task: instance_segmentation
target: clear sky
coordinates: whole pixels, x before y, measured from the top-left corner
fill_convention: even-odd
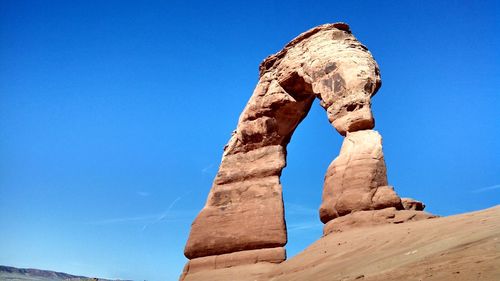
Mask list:
[[[400,195],[425,201],[431,213],[449,215],[486,208],[500,203],[500,40],[499,1],[208,1],[5,1],[1,0],[0,10],[0,264],[56,270],[81,275],[154,281],[177,280],[184,264],[183,248],[193,219],[204,204],[226,143],[258,79],[258,64],[268,55],[276,52],[298,34],[319,24],[343,21],[349,23],[355,36],[370,49],[381,69],[383,86],[373,100],[376,128],[383,136],[389,181]],[[342,139],[329,124],[322,108],[315,103],[309,115],[298,128],[289,146],[288,166],[282,176],[289,232],[288,254],[294,255],[320,236],[322,228],[317,213],[321,197],[323,177],[328,165],[339,152]]]

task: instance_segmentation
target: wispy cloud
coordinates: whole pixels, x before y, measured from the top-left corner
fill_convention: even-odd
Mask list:
[[[176,204],[183,198],[191,193],[192,193],[193,190],[189,190],[182,195],[183,196],[179,196],[171,202],[165,211],[160,215],[152,222],[147,223],[143,226],[142,231],[146,230],[149,226],[156,224],[164,220],[172,213],[171,211]]]
[[[323,226],[322,222],[316,221],[314,222],[304,222],[296,223],[289,225],[287,225],[287,229],[289,232],[296,231],[313,229],[322,228]]]
[[[88,222],[88,224],[99,225],[122,224],[136,224],[143,225],[140,231],[143,231],[152,225],[165,221],[171,221],[187,219],[191,217],[195,211],[193,210],[173,210],[174,206],[185,196],[192,192],[190,190],[182,196],[179,196],[170,203],[165,211],[161,213],[132,216],[121,217],[105,219]]]
[[[150,222],[144,225],[142,229],[143,232],[147,227],[148,227],[151,225],[156,224],[160,222],[166,218],[169,215],[170,211],[178,201],[182,199],[181,195],[174,200],[172,201],[168,207],[165,212],[164,212],[160,215],[152,222]]]
[[[289,232],[293,232],[314,229],[322,228],[323,224],[319,220],[318,212],[318,208],[314,208],[309,206],[293,203],[289,203],[285,202],[285,212],[288,219],[294,223],[287,224],[287,229]]]
[[[484,187],[470,191],[473,193],[480,193],[489,191],[493,190],[500,189],[500,184],[496,184],[498,185],[495,185]]]
[[[293,203],[289,203],[285,202],[285,211],[287,215],[314,215],[318,214],[318,208],[313,208],[309,206],[302,205]]]
[[[212,163],[207,166],[201,169],[201,173],[204,174],[206,174],[210,172],[211,170],[215,165]]]
[[[187,219],[192,217],[195,212],[194,210],[177,210],[175,211],[171,211],[167,214],[163,213],[152,214],[148,214],[135,216],[129,216],[112,218],[90,221],[85,224],[98,225],[124,224],[152,225],[151,224],[159,223],[161,221],[175,221]]]
[[[112,224],[129,223],[138,223],[142,224],[148,222],[154,221],[157,217],[159,215],[149,214],[151,215],[136,216],[122,217],[106,219],[89,222],[89,224],[102,225]]]
[[[137,194],[138,195],[142,197],[146,197],[150,195],[150,193],[148,192],[142,191],[138,191]]]

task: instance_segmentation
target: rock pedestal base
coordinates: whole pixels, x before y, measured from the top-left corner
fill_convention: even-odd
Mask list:
[[[324,227],[323,234],[325,236],[333,233],[344,232],[354,228],[374,226],[384,224],[395,224],[428,219],[439,217],[423,211],[409,210],[398,210],[393,207],[385,209],[355,212],[329,221]]]
[[[235,252],[227,254],[209,256],[191,259],[184,268],[183,273],[180,279],[182,281],[186,275],[207,270],[212,270],[231,267],[242,265],[252,264],[264,262],[271,263],[282,263],[286,258],[286,252],[284,247],[275,247],[277,248],[272,248]]]
[[[339,155],[330,165],[325,176],[322,204],[320,208],[320,218],[323,223],[327,223],[331,220],[358,211],[383,209],[390,207],[394,207],[398,209],[403,209],[400,198],[388,183],[386,172],[386,167],[382,147],[382,139],[379,133],[373,130],[362,130],[357,132],[348,133],[343,142],[341,150]]]

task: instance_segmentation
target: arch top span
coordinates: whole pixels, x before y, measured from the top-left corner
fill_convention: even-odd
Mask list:
[[[329,121],[342,136],[348,132],[373,128],[375,123],[371,110],[371,98],[377,91],[381,84],[379,68],[368,49],[353,36],[347,24],[341,23],[320,25],[303,33],[291,41],[279,52],[266,58],[261,64],[259,81],[252,96],[240,117],[237,130],[227,147],[225,154],[248,151],[256,147],[273,144],[286,146],[295,128],[307,113],[314,98],[318,98],[322,107],[326,110]]]
[[[306,116],[315,98],[320,99],[320,104],[326,111],[329,121],[337,131],[349,141],[357,141],[355,145],[344,145],[342,152],[358,154],[357,159],[365,159],[367,155],[375,155],[359,168],[365,173],[375,174],[360,181],[354,177],[350,185],[340,182],[344,177],[333,171],[339,167],[343,173],[349,173],[353,168],[346,157],[342,157],[343,162],[333,163],[326,174],[332,179],[325,182],[324,203],[321,208],[321,219],[325,222],[349,212],[350,208],[366,210],[400,204],[399,197],[388,187],[381,148],[381,137],[371,130],[375,124],[371,109],[371,98],[381,86],[379,68],[368,49],[353,36],[348,25],[344,23],[323,24],[301,34],[277,53],[266,58],[260,65],[259,80],[251,97],[239,118],[237,127],[224,149],[222,161],[205,205],[193,223],[185,251],[186,258],[197,259],[212,256],[225,256],[218,260],[270,261],[279,262],[285,259],[284,246],[287,240],[280,180],[281,171],[286,166],[286,148],[296,127]],[[352,188],[359,191],[364,197],[361,203],[346,205],[343,199],[353,197],[349,192]],[[390,202],[380,202],[374,199],[382,193],[393,196]],[[335,197],[336,187],[345,196]],[[385,187],[376,193],[381,184]],[[349,136],[358,130],[360,134]]]

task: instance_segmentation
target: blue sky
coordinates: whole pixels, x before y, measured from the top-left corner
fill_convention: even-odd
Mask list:
[[[500,203],[499,117],[500,99],[500,26],[498,1],[391,1],[286,1],[206,1],[17,1],[0,1],[0,228],[0,264],[56,270],[82,275],[152,281],[177,280],[184,264],[183,249],[193,218],[203,206],[221,157],[222,150],[258,80],[258,65],[267,55],[277,52],[296,35],[319,24],[340,21],[348,22],[356,37],[370,49],[381,69],[383,86],[373,100],[376,128],[383,136],[389,181],[400,195],[425,201],[431,213],[449,215],[490,207]],[[292,256],[322,235],[317,211],[320,203],[323,177],[328,165],[339,152],[342,139],[329,124],[322,108],[317,103],[296,131],[289,146],[288,166],[282,176],[289,234],[288,254]]]

